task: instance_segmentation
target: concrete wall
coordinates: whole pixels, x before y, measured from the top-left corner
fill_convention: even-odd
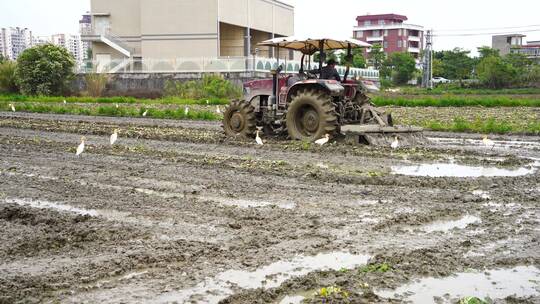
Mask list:
[[[165,84],[169,81],[182,81],[199,80],[203,78],[204,73],[178,73],[174,74],[164,73],[142,73],[138,74],[134,73],[128,74],[111,74],[105,94],[109,96],[126,96],[149,97],[160,97],[164,92]],[[256,79],[262,79],[271,77],[270,73],[263,73],[243,72],[241,73],[222,73],[223,76],[237,86],[241,87],[245,81]],[[72,90],[75,94],[86,91],[84,75],[77,75],[76,79],[72,82]]]
[[[244,56],[244,44],[245,28],[225,23],[220,23],[220,56],[230,56],[232,57],[237,56]]]

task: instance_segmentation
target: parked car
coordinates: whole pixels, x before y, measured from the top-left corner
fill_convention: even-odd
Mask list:
[[[441,77],[433,77],[432,81],[434,85],[435,84],[443,84],[450,83],[451,81],[451,80]]]

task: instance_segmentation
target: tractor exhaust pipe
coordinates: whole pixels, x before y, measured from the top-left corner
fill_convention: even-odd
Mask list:
[[[273,77],[272,84],[272,96],[270,97],[269,104],[274,112],[274,115],[277,110],[278,96],[278,89],[279,75],[283,68],[280,64],[276,70],[272,70],[272,79]]]

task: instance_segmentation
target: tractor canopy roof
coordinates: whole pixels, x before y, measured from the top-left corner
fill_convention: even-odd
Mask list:
[[[323,47],[324,51],[353,48],[368,48],[372,46],[365,42],[351,38],[341,39],[319,37],[315,38],[301,37],[292,36],[290,37],[280,37],[264,41],[258,44],[260,46],[267,46],[283,48],[299,51],[307,55],[311,55],[320,50],[320,43],[323,42]]]

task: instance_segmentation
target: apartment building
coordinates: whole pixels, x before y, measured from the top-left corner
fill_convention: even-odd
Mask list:
[[[179,58],[210,57],[208,58],[246,56],[257,52],[259,56],[273,56],[269,47],[259,48],[256,43],[275,37],[294,35],[294,7],[275,0],[114,0],[91,0],[91,12],[92,30],[91,35],[83,35],[83,40],[91,42],[94,59],[100,62],[126,58],[143,59],[172,60]]]
[[[32,47],[32,32],[26,28],[12,27],[0,29],[0,52],[4,57],[12,60],[16,60],[21,53],[27,48]]]
[[[88,12],[88,14],[83,15],[80,21],[79,22],[79,34],[82,36],[87,36],[92,34],[92,29],[91,16]],[[83,39],[82,44],[82,48],[83,60],[91,59],[92,58],[88,58],[89,53],[88,53],[91,46],[89,41]]]
[[[521,48],[523,45],[523,39],[527,35],[517,34],[510,34],[506,35],[498,35],[492,36],[492,48],[498,50],[499,50],[499,54],[503,56],[509,54],[513,51],[512,50]]]
[[[408,19],[406,16],[394,14],[380,14],[378,15],[364,15],[356,17],[357,25],[353,30],[353,37],[359,40],[367,42],[371,44],[380,44],[387,55],[395,52],[410,52],[415,58],[419,57],[421,51],[424,47],[424,26],[405,23]]]
[[[78,63],[82,63],[84,59],[83,43],[79,35],[63,34],[56,34],[51,36],[50,43],[55,44],[53,45],[61,46],[67,49],[73,56]]]

